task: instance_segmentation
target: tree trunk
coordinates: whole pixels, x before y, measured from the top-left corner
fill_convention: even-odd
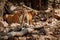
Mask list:
[[[0,0],[0,18],[1,16],[0,21],[1,19],[2,18],[3,20],[2,16],[3,18],[4,8],[5,4],[7,0]]]

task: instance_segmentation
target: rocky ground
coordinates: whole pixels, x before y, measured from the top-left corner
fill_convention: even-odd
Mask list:
[[[10,25],[5,21],[0,21],[0,40],[60,40],[60,20],[59,20],[55,18],[50,18],[45,21],[41,20],[43,21],[40,21],[36,22],[33,26],[27,25],[27,23],[24,25],[23,26],[17,23],[14,23]]]

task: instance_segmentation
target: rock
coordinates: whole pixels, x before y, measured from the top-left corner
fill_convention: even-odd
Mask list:
[[[14,37],[14,40],[18,40],[19,38],[18,37]]]
[[[53,33],[54,36],[60,37],[60,28],[56,28]]]
[[[26,37],[19,37],[19,40],[26,40]]]
[[[31,39],[35,40],[39,40],[39,35],[33,34],[32,36],[34,37]]]
[[[0,32],[3,32],[4,30],[4,25],[1,21],[0,23]]]
[[[14,27],[20,26],[21,25],[17,23],[13,23],[9,26]]]
[[[4,25],[1,21],[0,23],[0,27],[4,27]]]
[[[48,26],[52,26],[52,27],[56,25],[58,21],[56,18],[49,18],[51,19],[47,19],[46,23]]]
[[[60,9],[54,9],[56,10],[52,11],[52,17],[57,18],[55,19],[60,19]]]
[[[4,28],[2,27],[0,27],[0,32],[3,32],[4,30]]]
[[[31,37],[26,37],[26,40],[31,40]]]
[[[13,11],[18,7],[12,6],[11,6],[10,9],[12,11]]]
[[[5,27],[9,26],[7,25],[9,24],[5,21],[1,21],[1,22],[4,26]]]
[[[41,35],[46,35],[46,32],[44,28],[42,27],[39,32],[40,32]]]

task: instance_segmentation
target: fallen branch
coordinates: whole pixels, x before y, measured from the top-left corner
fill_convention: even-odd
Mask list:
[[[20,37],[28,33],[30,33],[35,30],[31,28],[26,28],[21,31],[19,32],[10,32],[5,35],[0,37],[0,39],[7,39],[11,37],[18,36]]]
[[[26,5],[23,4],[23,7],[29,10],[29,11],[32,10],[36,12],[40,12],[38,11],[26,6]]]
[[[0,17],[2,17],[4,12],[4,7],[7,0],[1,0],[0,3]]]

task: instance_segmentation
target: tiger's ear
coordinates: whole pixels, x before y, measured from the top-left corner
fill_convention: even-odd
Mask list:
[[[33,11],[32,10],[27,13],[29,13],[33,14]]]

